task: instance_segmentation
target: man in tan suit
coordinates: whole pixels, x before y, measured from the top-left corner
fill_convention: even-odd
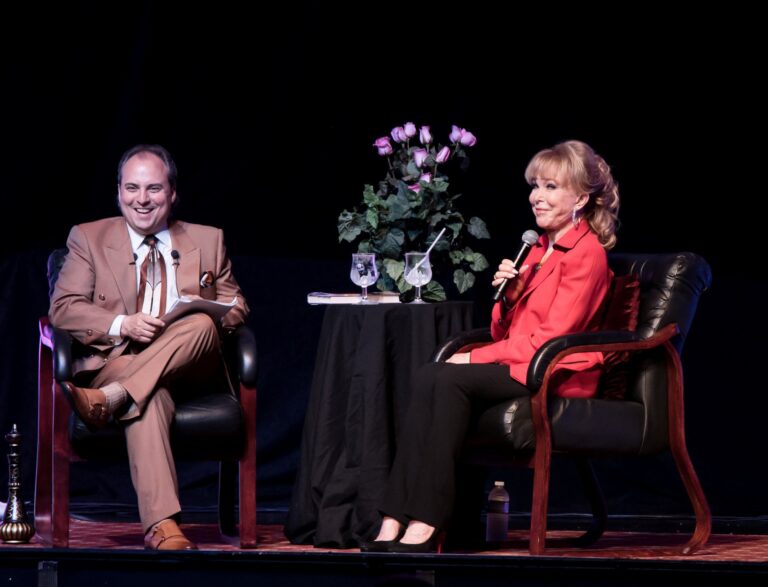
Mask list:
[[[193,549],[197,547],[182,534],[176,520],[180,512],[175,465],[170,448],[169,431],[175,408],[173,394],[212,376],[225,377],[219,337],[243,323],[249,310],[232,272],[220,229],[170,219],[176,199],[176,167],[169,153],[160,145],[139,145],[125,152],[118,166],[118,201],[122,216],[73,226],[67,242],[69,251],[53,292],[49,314],[52,325],[67,331],[92,352],[74,364],[74,382],[65,382],[62,386],[77,413],[90,428],[102,427],[112,415],[124,422],[132,481],[138,497],[140,518],[145,532],[145,546],[152,549]],[[228,302],[237,297],[237,303],[216,325],[206,313],[192,313],[166,325],[162,319],[163,310],[181,295]]]

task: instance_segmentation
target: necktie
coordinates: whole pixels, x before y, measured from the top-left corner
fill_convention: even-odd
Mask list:
[[[150,235],[145,238],[143,243],[149,247],[149,251],[142,264],[140,271],[140,285],[137,297],[137,312],[141,312],[145,304],[146,296],[150,300],[148,313],[154,317],[161,316],[165,313],[166,297],[166,268],[164,260],[157,247],[157,240],[154,235]],[[159,303],[155,303],[155,295],[159,285],[160,291]]]

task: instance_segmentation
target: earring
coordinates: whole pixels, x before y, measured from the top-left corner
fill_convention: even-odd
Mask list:
[[[578,226],[580,222],[581,218],[577,213],[577,208],[572,209],[572,222],[574,226]]]

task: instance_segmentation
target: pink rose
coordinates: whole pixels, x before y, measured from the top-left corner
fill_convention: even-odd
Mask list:
[[[403,127],[394,127],[391,131],[391,135],[394,141],[400,143],[405,142],[408,138]]]
[[[450,157],[450,147],[445,146],[436,155],[435,159],[437,163],[443,163],[447,161]]]
[[[470,132],[462,129],[462,134],[460,140],[459,138],[461,144],[467,146],[472,146],[476,144],[477,140],[475,136]]]
[[[426,183],[430,183],[432,178],[432,174],[430,173],[425,173],[420,176],[419,181],[422,182]]]
[[[410,122],[406,122],[404,126],[404,131],[407,138],[413,137],[416,133],[416,127],[414,123]]]
[[[390,141],[389,137],[385,136],[376,139],[373,145],[378,149],[378,154],[383,156],[391,154],[393,151]]]
[[[421,168],[428,155],[428,153],[426,149],[419,148],[414,150],[413,153],[414,161],[417,167]]]
[[[452,143],[454,143],[458,141],[461,137],[463,129],[460,128],[455,125],[452,125],[452,129],[450,135],[449,133],[449,138]]]
[[[430,132],[430,126],[422,126],[419,132],[420,138],[420,142],[425,145],[431,144],[432,140],[432,136]]]

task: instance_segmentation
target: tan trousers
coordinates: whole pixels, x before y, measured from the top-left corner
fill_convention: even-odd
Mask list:
[[[174,460],[170,445],[169,433],[175,410],[173,395],[181,396],[186,385],[195,385],[222,370],[222,360],[217,330],[212,320],[206,314],[196,313],[185,317],[169,325],[157,339],[138,354],[124,354],[107,363],[91,382],[91,387],[102,387],[108,383],[117,382],[124,386],[134,403],[123,418],[132,480],[137,495],[141,522],[145,532],[160,520],[171,517],[181,511],[178,494],[178,486]]]

